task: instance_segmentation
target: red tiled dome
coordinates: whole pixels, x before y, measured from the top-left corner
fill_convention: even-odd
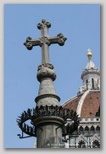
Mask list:
[[[82,99],[82,97],[84,94],[79,95],[69,100],[63,104],[64,109],[65,108],[68,108],[72,110],[77,112],[78,110],[78,105],[80,104],[80,108],[81,109],[80,113],[80,117],[95,117],[95,116],[99,109],[100,103],[100,91],[89,91],[89,92],[85,97],[82,102],[82,103],[81,105],[80,103],[81,99]]]

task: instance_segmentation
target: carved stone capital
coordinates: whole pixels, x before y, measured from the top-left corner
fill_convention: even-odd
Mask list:
[[[50,78],[54,81],[56,78],[56,73],[55,73],[53,65],[48,63],[43,64],[38,66],[37,78],[39,82],[44,78]]]

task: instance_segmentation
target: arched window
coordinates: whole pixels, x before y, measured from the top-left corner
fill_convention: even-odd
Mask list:
[[[88,91],[88,80],[86,80],[86,88]]]
[[[94,131],[95,130],[94,126],[91,126],[91,129],[89,130]]]
[[[100,132],[100,127],[98,125],[96,128],[97,133],[98,132]]]
[[[81,133],[82,135],[83,131],[83,127],[81,126],[79,129],[79,133]]]
[[[100,148],[100,144],[96,139],[94,142],[93,140],[92,147],[95,148]]]
[[[94,89],[94,79],[92,77],[92,89]]]
[[[85,134],[88,134],[89,132],[89,127],[87,125],[85,128]]]
[[[93,125],[90,129],[90,133],[93,134],[95,133],[95,129]]]
[[[79,148],[86,148],[85,142],[82,140],[80,142],[79,140],[78,147]]]
[[[85,131],[89,131],[89,127],[87,125],[85,128]]]

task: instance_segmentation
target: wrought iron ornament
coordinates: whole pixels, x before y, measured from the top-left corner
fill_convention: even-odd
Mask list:
[[[49,106],[45,105],[47,106],[42,106],[31,109],[29,109],[26,111],[25,111],[18,117],[17,122],[19,127],[22,131],[22,135],[17,134],[20,138],[24,138],[23,133],[26,133],[28,135],[37,137],[36,136],[36,129],[34,125],[34,121],[38,118],[39,118],[43,117],[42,118],[50,116],[48,117],[55,116],[65,119],[64,120],[64,125],[62,126],[63,132],[63,136],[70,134],[71,134],[76,130],[77,130],[78,125],[79,123],[79,119],[77,113],[73,111],[66,108],[62,108],[62,106],[52,106],[54,105]],[[24,122],[28,121],[29,120],[31,121],[29,122],[33,125],[30,126]],[[67,123],[67,119],[70,119],[71,120],[71,124]]]

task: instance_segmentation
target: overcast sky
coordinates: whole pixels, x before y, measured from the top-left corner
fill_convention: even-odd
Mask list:
[[[33,148],[35,139],[36,138],[20,139],[16,135],[22,132],[17,125],[16,119],[22,112],[28,108],[32,108],[36,105],[34,101],[35,97],[38,95],[39,83],[36,78],[37,68],[41,63],[41,48],[38,46],[29,51],[23,44],[28,36],[29,36],[35,39],[39,38],[41,36],[41,32],[37,29],[37,25],[43,18],[50,22],[52,26],[49,29],[49,37],[57,36],[56,35],[61,32],[67,39],[64,46],[60,46],[56,44],[50,46],[49,49],[50,61],[54,66],[57,75],[57,79],[55,80],[54,84],[57,94],[61,99],[60,104],[62,104],[67,100],[76,95],[78,91],[80,86],[82,85],[81,76],[82,71],[86,66],[88,60],[87,55],[87,50],[89,47],[92,51],[93,56],[92,59],[96,66],[100,69],[100,5],[89,4],[81,5],[73,5],[69,4],[67,5],[63,4],[55,5],[51,4],[51,5],[44,4],[40,5],[36,4],[29,5],[15,4],[5,4],[4,9],[4,104],[4,148]]]

